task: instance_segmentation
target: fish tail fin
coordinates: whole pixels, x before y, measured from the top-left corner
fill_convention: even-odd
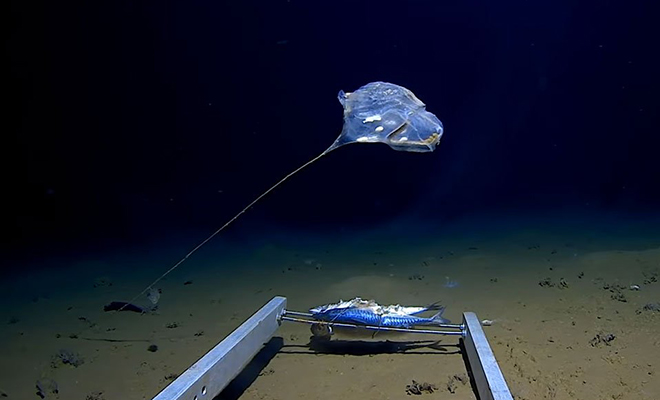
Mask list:
[[[409,314],[411,315],[417,315],[430,311],[435,311],[439,310],[443,308],[440,304],[440,300],[436,302],[432,303],[424,307],[420,310],[412,313]]]
[[[444,308],[441,304],[440,305],[441,301],[437,301],[431,304],[430,304],[426,307],[426,311],[444,310]]]
[[[436,314],[431,317],[431,321],[436,324],[448,324],[452,322],[442,316],[445,310],[445,306],[439,306],[438,310],[439,310]]]

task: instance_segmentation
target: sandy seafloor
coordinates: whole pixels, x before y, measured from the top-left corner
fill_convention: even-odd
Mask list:
[[[57,261],[44,254],[42,270],[3,278],[0,341],[0,391],[10,399],[37,399],[35,381],[51,379],[58,383],[59,395],[47,394],[47,398],[74,399],[149,399],[186,368],[275,295],[287,296],[289,309],[304,311],[314,306],[359,296],[388,304],[420,305],[440,301],[448,307],[445,316],[459,323],[463,311],[475,311],[480,319],[493,319],[494,325],[484,328],[515,399],[660,399],[660,312],[641,310],[646,303],[660,303],[660,274],[660,220],[595,215],[582,219],[560,213],[544,218],[476,217],[422,232],[405,226],[378,227],[373,233],[328,232],[326,236],[286,233],[242,247],[218,237],[158,285],[162,290],[158,314],[104,313],[103,305],[113,300],[128,300],[169,267],[204,235],[188,235],[177,242]],[[278,333],[283,345],[271,358],[261,353],[254,369],[222,395],[225,399],[408,399],[405,388],[413,380],[435,384],[439,390],[419,397],[431,399],[475,399],[471,386],[457,383],[454,395],[446,389],[450,377],[467,372],[455,338],[415,335],[339,336],[325,352],[316,353],[309,348],[309,326],[285,322]],[[77,367],[63,364],[55,357],[62,348],[78,354],[84,362]],[[610,343],[589,344],[595,336],[615,335]],[[555,285],[563,279],[568,287],[543,287],[538,283],[547,278]],[[137,341],[111,342],[86,339],[117,339]],[[458,287],[445,287],[447,280],[457,281]],[[156,352],[146,351],[151,343],[159,346]],[[640,285],[640,290],[629,290],[630,285]]]

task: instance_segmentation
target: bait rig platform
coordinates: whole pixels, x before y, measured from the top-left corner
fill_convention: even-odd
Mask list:
[[[220,394],[226,386],[244,370],[252,360],[274,336],[283,321],[310,324],[314,334],[331,335],[333,327],[363,329],[377,331],[391,331],[408,333],[459,336],[473,381],[480,400],[514,400],[486,337],[480,321],[474,312],[464,312],[462,324],[441,324],[423,329],[411,328],[396,328],[340,323],[322,322],[312,319],[312,314],[286,310],[286,297],[277,296],[272,299],[223,340],[215,346],[152,399],[155,400],[211,400]]]

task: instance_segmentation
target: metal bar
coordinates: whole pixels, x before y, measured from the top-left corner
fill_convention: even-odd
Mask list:
[[[512,396],[486,337],[480,322],[475,314],[471,312],[466,312],[462,315],[465,328],[464,346],[468,357],[469,365],[472,371],[473,377],[476,384],[480,400],[513,400]]]
[[[158,394],[152,400],[176,400],[180,399],[191,400],[213,399],[233,380],[272,337],[279,326],[279,319],[284,312],[286,305],[286,297],[275,297],[265,305],[222,341],[189,368],[180,376]]]
[[[310,318],[314,316],[310,313],[300,312],[295,311],[285,310],[285,315],[299,316],[304,317],[308,317]]]
[[[283,316],[280,320],[310,324],[323,323],[334,327],[363,328],[368,330],[389,331],[411,333],[437,334],[446,335],[463,336],[463,331],[444,331],[425,329],[401,328],[365,325],[361,325],[342,323],[331,323],[312,320],[301,319],[287,316]],[[452,325],[451,327],[461,328],[461,325]]]

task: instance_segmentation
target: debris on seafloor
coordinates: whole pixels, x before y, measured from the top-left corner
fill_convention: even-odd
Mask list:
[[[449,377],[449,379],[447,383],[447,389],[450,393],[454,394],[456,391],[457,385],[458,387],[457,383],[461,383],[462,385],[466,385],[469,381],[468,375],[464,374],[456,374],[454,375]]]
[[[565,278],[561,277],[558,283],[553,282],[551,278],[550,277],[546,277],[538,282],[539,286],[544,287],[556,287],[560,289],[568,289],[569,285]]]
[[[656,283],[660,280],[660,271],[656,270],[652,270],[654,271],[646,271],[642,273],[644,277],[644,279],[643,283],[646,285]]]
[[[648,303],[636,311],[637,314],[640,314],[645,311],[658,312],[660,312],[660,302],[656,303]]]
[[[42,378],[44,379],[37,380],[35,385],[37,390],[36,393],[40,398],[44,399],[48,397],[52,394],[58,396],[59,390],[57,382],[52,379],[46,378]]]
[[[105,398],[102,391],[96,391],[86,395],[85,400],[104,400]]]
[[[57,368],[61,364],[69,365],[76,368],[84,364],[85,360],[80,354],[72,351],[68,349],[61,349],[53,358],[51,364],[52,368]]]
[[[108,312],[111,311],[127,311],[136,312],[142,314],[150,312],[149,308],[142,307],[142,306],[126,302],[118,301],[112,301],[104,306],[104,311]]]
[[[610,297],[614,300],[622,302],[627,302],[627,299],[623,292],[626,288],[625,286],[618,284],[612,284],[604,283],[602,287],[603,287],[603,289],[608,291],[611,293]]]
[[[430,394],[437,390],[437,386],[433,384],[430,384],[426,382],[420,383],[412,379],[412,384],[406,385],[406,395],[420,395],[424,393],[428,393]]]
[[[165,375],[163,379],[165,382],[169,382],[173,381],[180,376],[179,375],[178,373],[171,373],[166,375]]]
[[[150,288],[146,295],[149,300],[151,304],[147,306],[142,306],[138,304],[131,303],[122,301],[113,301],[109,303],[104,306],[104,311],[108,312],[111,311],[125,311],[136,312],[141,314],[152,313],[157,311],[158,307],[158,303],[161,296],[162,290],[157,288]]]
[[[538,282],[539,286],[544,287],[554,287],[555,285],[549,277],[547,277]]]
[[[614,334],[610,333],[606,334],[598,333],[589,342],[589,344],[593,347],[598,347],[603,344],[609,346],[610,346],[610,342],[612,342],[616,337]]]

